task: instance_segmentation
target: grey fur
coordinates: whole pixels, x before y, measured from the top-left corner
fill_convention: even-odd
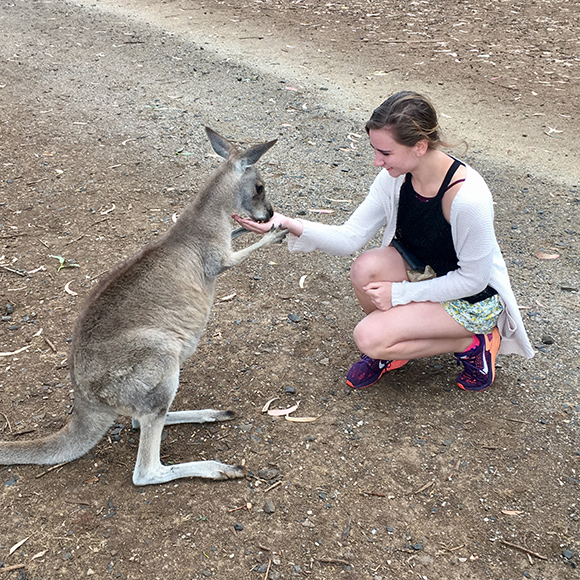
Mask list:
[[[227,160],[219,166],[203,189],[165,235],[116,267],[89,296],[76,324],[69,361],[75,396],[74,410],[70,423],[54,434],[38,441],[0,442],[0,464],[55,464],[74,460],[89,451],[103,436],[119,414],[131,415],[141,430],[138,454],[133,476],[135,485],[155,484],[191,476],[218,479],[238,478],[244,475],[244,468],[213,461],[200,461],[167,466],[160,464],[159,450],[162,431],[165,424],[231,420],[235,413],[209,409],[198,411],[168,412],[178,388],[180,367],[193,354],[210,315],[216,278],[219,274],[241,262],[255,250],[283,240],[286,231],[273,229],[254,244],[239,251],[231,250],[230,214],[244,212],[257,221],[268,221],[274,213],[266,197],[261,176],[254,164],[276,141],[263,143],[242,151],[210,129],[205,128],[213,149]]]

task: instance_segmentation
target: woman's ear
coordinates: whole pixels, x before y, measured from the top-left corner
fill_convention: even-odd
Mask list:
[[[419,157],[423,156],[428,151],[429,147],[428,141],[426,139],[422,139],[416,143],[414,147],[417,155]]]

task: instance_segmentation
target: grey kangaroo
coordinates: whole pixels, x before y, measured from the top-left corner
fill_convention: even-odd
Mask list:
[[[213,409],[169,412],[178,388],[180,367],[195,351],[210,314],[216,279],[219,274],[241,262],[257,249],[282,241],[286,232],[274,228],[257,242],[239,251],[232,251],[230,219],[231,213],[245,213],[257,221],[268,221],[273,214],[260,173],[254,165],[277,141],[259,144],[242,151],[210,129],[205,128],[214,151],[226,160],[216,170],[208,182],[165,235],[113,269],[90,294],[76,323],[69,360],[71,378],[75,395],[73,412],[70,422],[58,432],[38,440],[0,443],[0,464],[58,464],[79,458],[97,444],[119,415],[130,415],[141,432],[133,480],[135,485],[158,484],[185,477],[198,477],[220,480],[244,477],[244,468],[210,460],[168,465],[160,463],[160,442],[164,425],[224,421],[236,416],[233,412]]]

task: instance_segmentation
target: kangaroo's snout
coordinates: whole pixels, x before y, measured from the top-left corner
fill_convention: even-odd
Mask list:
[[[265,202],[261,208],[255,208],[259,211],[249,212],[251,219],[257,222],[262,223],[268,222],[273,217],[274,213],[272,206],[269,202]]]

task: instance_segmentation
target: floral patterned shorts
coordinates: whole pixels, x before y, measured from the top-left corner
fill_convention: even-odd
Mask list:
[[[465,300],[459,299],[441,303],[450,316],[469,331],[475,334],[482,334],[491,332],[497,326],[497,322],[499,317],[503,311],[503,304],[497,294],[474,304]]]

